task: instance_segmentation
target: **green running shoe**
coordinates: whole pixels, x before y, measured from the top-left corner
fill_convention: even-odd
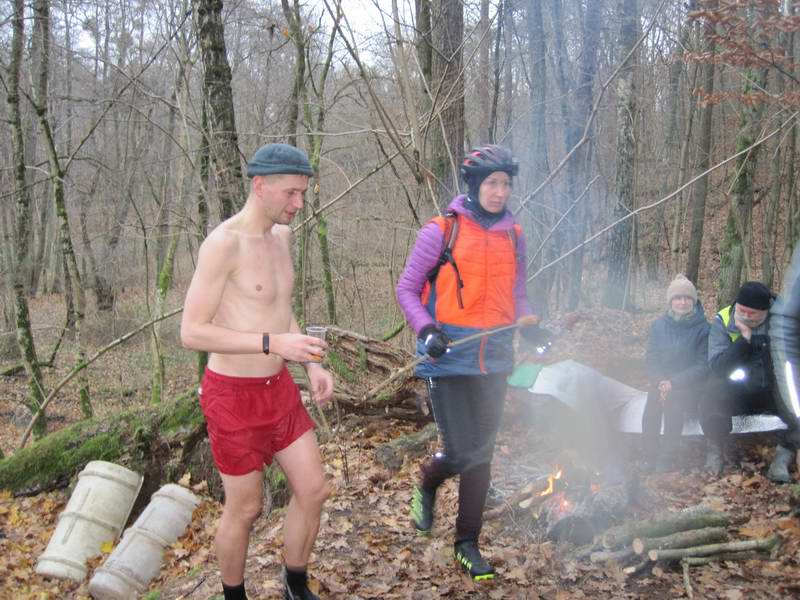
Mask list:
[[[494,570],[488,562],[482,557],[476,541],[474,540],[465,540],[454,545],[454,554],[456,559],[462,567],[470,576],[475,582],[495,579],[495,574]]]
[[[435,497],[436,493],[425,490],[419,486],[415,486],[412,496],[411,505],[411,516],[414,526],[418,533],[425,535],[429,534],[432,528],[433,520],[433,511],[435,503]]]

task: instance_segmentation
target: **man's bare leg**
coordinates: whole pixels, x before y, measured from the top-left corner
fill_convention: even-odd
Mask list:
[[[284,560],[287,567],[304,568],[307,564],[318,532],[322,507],[330,492],[324,477],[319,451],[313,430],[309,430],[282,451],[276,453],[275,457],[286,476],[292,495],[286,513],[284,524]]]
[[[263,476],[262,471],[255,471],[241,476],[221,475],[225,494],[225,501],[222,515],[217,530],[215,542],[222,583],[227,586],[236,586],[243,583],[248,544],[252,525],[262,512]]]

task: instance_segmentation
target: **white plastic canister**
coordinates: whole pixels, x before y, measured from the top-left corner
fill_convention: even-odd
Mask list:
[[[150,582],[160,571],[165,548],[176,541],[183,533],[191,519],[193,511],[200,501],[190,490],[175,484],[167,484],[153,494],[151,501],[133,525],[125,531],[122,540],[102,566],[97,569],[89,584],[89,594],[97,600],[135,600],[146,590]]]
[[[102,461],[93,461],[88,463],[79,475],[77,484],[67,505],[60,515],[56,528],[45,551],[38,560],[36,572],[41,575],[82,581],[86,575],[86,559],[101,553],[101,545],[105,542],[116,540],[126,522],[142,484],[142,477],[137,473],[113,463]]]

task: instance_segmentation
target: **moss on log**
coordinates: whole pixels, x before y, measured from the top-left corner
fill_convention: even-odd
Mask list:
[[[154,448],[180,447],[182,439],[204,422],[195,391],[192,390],[161,406],[132,409],[113,417],[87,419],[46,436],[0,461],[0,489],[6,489],[18,494],[31,494],[66,486],[72,477],[92,460],[104,460],[114,462],[145,473],[153,462]]]

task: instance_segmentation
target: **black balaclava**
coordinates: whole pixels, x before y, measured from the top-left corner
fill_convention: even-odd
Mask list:
[[[480,176],[474,175],[467,178],[468,193],[463,205],[468,209],[473,219],[486,230],[490,228],[505,216],[506,209],[496,213],[488,211],[480,205],[479,198],[479,187],[489,174]]]

